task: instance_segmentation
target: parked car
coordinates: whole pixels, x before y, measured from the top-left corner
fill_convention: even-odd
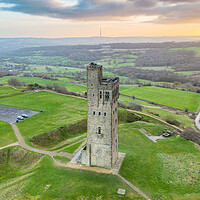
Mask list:
[[[166,132],[161,135],[164,137],[170,137],[171,135],[172,134]]]
[[[21,116],[18,116],[17,118],[18,120],[22,120],[25,119]]]
[[[24,118],[28,118],[28,116],[29,115],[25,114],[20,115]]]

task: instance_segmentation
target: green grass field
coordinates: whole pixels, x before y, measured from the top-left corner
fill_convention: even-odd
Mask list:
[[[0,86],[0,95],[10,94],[17,93],[21,92],[21,90],[16,88],[16,89],[9,86]]]
[[[82,141],[78,143],[71,146],[60,151],[58,152],[63,152],[74,153],[74,151],[84,142]]]
[[[148,70],[161,71],[165,70],[168,71],[175,71],[170,67],[172,66],[159,66],[161,67],[157,66],[159,67],[139,67],[139,69]]]
[[[153,142],[141,133],[138,129],[139,123],[125,124],[121,124],[119,127],[119,151],[127,153],[119,173],[138,187],[153,199],[166,200],[194,200],[199,199],[200,194],[199,190],[200,184],[199,163],[200,165],[200,153],[193,143],[181,138],[178,136],[166,139],[160,140],[156,143]],[[147,130],[154,130],[158,131],[158,129],[152,128]]]
[[[182,71],[178,72],[174,72],[180,74],[187,75],[187,76],[200,74],[200,71]]]
[[[60,81],[54,81],[46,79],[37,78],[33,77],[16,77],[18,81],[25,82],[27,84],[36,83],[40,84],[38,85],[46,86],[46,84],[52,84],[50,85],[57,84],[60,86],[63,86],[67,88],[68,91],[73,92],[82,92],[87,91],[87,87],[83,85],[79,85],[71,83],[68,83]],[[0,85],[1,83],[3,84],[7,84],[8,79],[12,78],[10,77],[3,77],[1,78],[0,79]]]
[[[186,50],[191,50],[195,51],[196,55],[196,56],[200,57],[200,48],[198,47],[188,47],[190,48],[186,48]]]
[[[119,102],[121,102],[125,104],[125,105],[129,105],[130,102],[137,103],[141,105],[149,106],[153,107],[151,106],[155,106],[155,105],[147,103],[147,102],[135,99],[134,99],[120,95],[119,98]]]
[[[29,72],[27,73],[33,72],[31,73],[60,73],[58,74],[67,73],[75,73],[83,71],[84,71],[86,70],[81,68],[67,67],[60,66],[58,67],[56,66],[46,65],[29,65],[31,69],[31,71],[24,71],[24,73]],[[52,71],[47,72],[49,71],[46,70],[46,68],[48,66],[49,69],[50,67]]]
[[[115,57],[117,58],[102,59],[97,61],[97,62],[99,65],[103,65],[103,67],[108,68],[121,67],[130,66],[134,66],[135,64],[135,58],[137,57],[128,57],[127,59],[119,58]]]
[[[16,107],[39,111],[41,110],[45,111],[29,118],[17,124],[21,133],[27,142],[34,136],[45,131],[52,130],[63,125],[70,124],[74,123],[82,119],[86,118],[87,114],[87,104],[86,100],[73,97],[69,96],[62,95],[49,92],[31,92],[33,93],[23,94],[25,95],[6,97],[0,99],[0,104],[12,107]]]
[[[15,142],[17,141],[17,139],[11,126],[12,125],[10,125],[6,122],[0,121],[0,147],[2,147]]]
[[[133,95],[137,98],[138,98],[154,102],[171,107],[177,108],[178,109],[185,110],[185,108],[188,108],[190,112],[197,112],[199,105],[200,94],[196,93],[189,92],[176,90],[164,88],[154,87],[144,86],[146,87],[140,87],[132,88],[122,89],[122,91],[120,87],[120,93],[131,96],[133,96]]]
[[[143,108],[143,110],[142,111],[146,113],[152,112],[158,114],[159,114],[160,117],[165,120],[168,116],[172,116],[175,119],[180,122],[182,127],[187,128],[185,127],[189,126],[195,129],[195,126],[193,120],[191,119],[186,115],[179,115],[165,110],[153,108]]]
[[[126,194],[124,198],[123,197],[119,198],[128,200],[131,199],[144,200],[126,185],[120,181],[118,177],[110,174],[102,174],[89,171],[72,169],[68,168],[55,166],[51,158],[46,156],[38,163],[38,159],[40,159],[40,155],[28,152],[19,148],[10,148],[0,151],[0,156],[1,160],[0,165],[0,199],[10,199],[21,200],[28,199],[35,200],[64,199],[89,199],[96,199],[100,200],[103,199],[107,200],[112,199],[119,199],[117,192],[118,188],[126,189]]]

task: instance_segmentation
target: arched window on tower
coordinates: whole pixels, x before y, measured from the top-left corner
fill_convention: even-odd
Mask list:
[[[100,100],[102,97],[102,91],[100,91]]]
[[[98,127],[98,134],[101,134],[101,127]]]
[[[105,92],[105,100],[107,100],[108,102],[110,94],[109,92]]]

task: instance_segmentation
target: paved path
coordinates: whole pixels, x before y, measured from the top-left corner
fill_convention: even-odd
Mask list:
[[[5,148],[19,145],[19,144],[20,143],[16,142],[2,147],[0,147],[0,150],[5,149]]]
[[[138,188],[128,181],[123,177],[122,176],[118,174],[117,176],[124,182],[128,185],[130,186],[128,187],[131,187],[133,189],[139,194],[145,198],[145,199],[150,200],[150,198],[146,195]]]
[[[23,147],[23,148],[34,152],[43,154],[48,155],[52,157],[55,156],[66,157],[70,159],[72,159],[73,155],[69,153],[64,152],[60,152],[48,151],[37,149],[26,144],[17,127],[15,124],[11,124],[12,127],[18,140],[20,146]]]
[[[118,152],[118,156],[117,161],[116,161],[114,166],[113,167],[110,171],[111,174],[118,175],[120,169],[123,161],[126,155],[126,153],[124,153]]]
[[[75,155],[82,149],[85,144],[86,146],[87,140],[85,138],[85,141],[74,151],[73,155]],[[81,139],[81,141],[82,141],[82,140]],[[77,141],[77,143],[78,143],[78,142]]]
[[[80,169],[84,170],[93,171],[99,173],[103,173],[110,174],[110,169],[103,168],[99,167],[94,167],[84,166],[76,164],[71,163],[67,162],[69,163],[61,163],[57,161],[54,160],[54,163],[58,166],[67,167],[75,169]]]
[[[85,138],[83,139],[78,141],[64,147],[57,150],[54,150],[58,152],[59,151],[61,151],[67,148],[79,143],[80,142],[85,141],[87,139]],[[82,145],[81,144],[81,146],[82,146]]]
[[[140,132],[152,141],[156,143],[158,139],[168,139],[162,136],[163,135],[159,136],[148,136],[143,130],[139,129]]]
[[[200,130],[200,121],[199,123],[200,117],[200,111],[195,119],[195,124],[198,130]]]

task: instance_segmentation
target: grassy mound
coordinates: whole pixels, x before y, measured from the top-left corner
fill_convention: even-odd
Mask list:
[[[4,173],[5,171],[10,174],[15,173],[20,173],[18,172],[26,171],[32,168],[39,160],[42,156],[43,155],[36,154],[25,150],[18,147],[10,147],[12,148],[7,148],[0,151],[0,180],[6,178]]]
[[[70,138],[75,137],[84,133],[87,131],[87,120],[85,119],[76,123],[69,125],[57,128],[57,129],[50,131],[37,135],[32,138],[31,139],[32,144],[43,148],[52,147],[62,141]]]
[[[33,200],[66,199],[99,199],[99,200],[103,199],[108,200],[112,199],[116,200],[120,198],[117,194],[118,188],[126,189],[126,196],[119,199],[124,199],[128,200],[132,199],[143,200],[140,196],[133,191],[125,184],[120,181],[118,177],[110,174],[102,174],[89,171],[72,169],[63,167],[56,166],[50,157],[45,156],[38,164],[38,165],[28,171],[24,171],[20,170],[20,173],[12,173],[5,168],[1,166],[0,169],[1,176],[0,177],[0,199],[4,200],[11,199],[20,200],[29,199]],[[15,164],[16,168],[22,166],[24,162],[29,159],[31,165],[31,159],[30,155],[27,155],[27,158],[23,156],[20,156],[20,159],[17,159],[12,156],[8,159],[10,163]],[[18,151],[19,154],[21,155],[22,153]]]

